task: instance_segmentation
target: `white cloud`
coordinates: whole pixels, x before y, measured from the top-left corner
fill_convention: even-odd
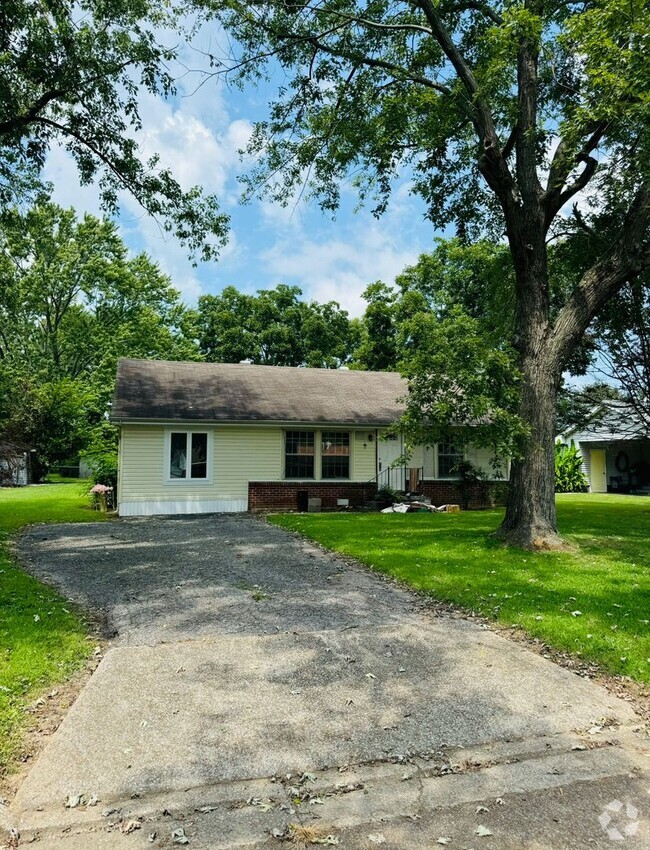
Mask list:
[[[85,212],[97,216],[102,215],[97,187],[93,184],[84,186],[80,185],[77,168],[75,162],[62,146],[56,145],[50,150],[43,172],[43,179],[53,184],[53,201],[64,208],[73,207],[81,213]]]
[[[221,206],[226,209],[236,202],[239,190],[234,178],[239,169],[239,149],[245,147],[253,127],[245,118],[229,121],[221,100],[220,88],[213,83],[211,97],[214,104],[214,116],[219,122],[209,126],[194,114],[196,107],[205,112],[207,93],[198,104],[191,98],[170,102],[146,92],[140,96],[140,110],[143,128],[136,136],[143,161],[157,153],[160,158],[159,168],[169,168],[184,190],[200,184],[206,192],[217,194]],[[187,249],[172,236],[163,232],[159,224],[145,213],[134,197],[124,192],[120,197],[122,233],[127,243],[148,253],[172,279],[186,301],[193,303],[204,290],[199,275],[188,260]],[[62,146],[56,145],[51,148],[43,175],[54,184],[53,200],[63,206],[73,206],[80,214],[87,212],[98,216],[102,215],[97,184],[80,187],[76,164]],[[231,231],[228,243],[221,253],[223,259],[235,257],[237,250],[236,234]]]
[[[277,278],[277,282],[296,283],[302,287],[304,295],[321,302],[335,300],[353,316],[360,316],[366,305],[360,295],[368,284],[380,279],[390,284],[406,265],[414,263],[423,249],[421,245],[402,245],[387,221],[384,225],[378,224],[356,227],[348,233],[349,239],[336,238],[321,242],[305,237],[298,240],[281,240],[270,249],[262,253],[261,260],[266,264],[267,270]]]
[[[180,107],[175,109],[172,103],[149,94],[141,98],[141,116],[144,129],[136,135],[141,155],[145,159],[155,154],[159,154],[161,167],[170,168],[184,190],[196,185],[202,185],[207,192],[215,192],[221,197],[225,196],[230,182],[239,168],[238,150],[244,147],[252,131],[252,126],[248,121],[240,119],[227,123],[220,129],[213,129],[191,113],[191,100],[184,101]]]

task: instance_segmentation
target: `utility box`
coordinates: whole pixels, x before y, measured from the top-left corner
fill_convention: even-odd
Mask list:
[[[308,497],[308,512],[321,512],[322,505],[322,501],[320,497]]]
[[[300,512],[307,512],[309,504],[309,496],[307,490],[298,490],[297,493],[297,510]]]

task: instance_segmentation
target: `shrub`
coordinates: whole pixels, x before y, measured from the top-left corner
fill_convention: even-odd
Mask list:
[[[108,422],[103,421],[92,431],[87,449],[81,455],[91,469],[93,482],[111,487],[115,493],[117,485],[117,428]]]
[[[458,476],[458,486],[462,510],[468,510],[470,501],[475,485],[480,484],[479,491],[479,499],[484,505],[487,500],[487,491],[488,487],[487,483],[483,481],[484,477],[484,471],[469,461],[464,460],[457,463],[452,469],[452,473]]]
[[[558,443],[555,448],[555,492],[560,493],[567,493],[588,492],[588,482],[581,468],[583,459],[573,441],[570,446]]]

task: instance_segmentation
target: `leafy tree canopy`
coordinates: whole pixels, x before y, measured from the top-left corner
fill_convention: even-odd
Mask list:
[[[259,290],[256,295],[243,294],[230,285],[218,295],[206,295],[199,298],[197,317],[197,333],[201,352],[207,360],[215,362],[238,362],[245,359],[257,364],[335,368],[346,362],[350,357],[354,336],[347,315],[336,302],[319,303],[302,301],[300,287],[281,285],[272,290]]]
[[[120,192],[130,192],[146,212],[203,258],[213,256],[224,239],[228,218],[219,212],[216,197],[206,195],[197,187],[184,191],[168,169],[160,167],[157,156],[143,162],[134,135],[141,126],[138,97],[140,91],[167,96],[175,93],[174,81],[169,70],[184,36],[182,15],[190,9],[183,0],[173,4],[136,0],[81,0],[75,4],[53,0],[14,0],[4,3],[0,23],[0,210],[39,193],[38,175],[52,146],[60,143],[74,158],[83,185],[97,180],[105,210],[114,214],[118,209]],[[175,33],[175,44],[162,45],[159,34],[165,29]]]
[[[36,450],[41,470],[78,452],[90,440],[92,430],[103,423],[113,391],[118,357],[123,356],[185,360],[200,357],[194,341],[184,333],[188,315],[170,281],[145,254],[130,257],[113,223],[87,215],[79,220],[74,212],[48,203],[22,214],[13,209],[4,217],[0,235],[0,433]]]
[[[385,0],[316,0],[298,3],[268,0],[251,5],[237,0],[206,0],[204,6],[235,38],[229,69],[242,80],[256,80],[280,66],[284,79],[266,121],[259,124],[249,146],[258,164],[249,178],[249,192],[266,192],[283,204],[297,187],[306,185],[326,210],[337,208],[343,183],[352,179],[361,199],[373,199],[378,214],[386,208],[395,179],[410,174],[413,190],[425,200],[430,220],[439,227],[454,223],[461,239],[490,233],[506,237],[512,259],[513,347],[521,374],[519,416],[527,434],[511,470],[511,490],[502,533],[511,542],[535,548],[558,545],[554,493],[555,399],[562,375],[594,317],[613,295],[650,265],[650,53],[646,48],[650,24],[650,8],[644,0],[592,0],[585,2],[418,0],[408,3]],[[581,230],[589,237],[591,261],[558,302],[549,273],[549,241]],[[593,236],[595,215],[609,219],[612,225],[606,245]],[[592,208],[566,216],[567,206],[587,195]]]

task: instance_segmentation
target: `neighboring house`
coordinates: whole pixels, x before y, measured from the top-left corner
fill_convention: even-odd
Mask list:
[[[594,408],[588,424],[570,429],[558,437],[558,441],[566,444],[575,443],[583,457],[583,470],[588,480],[590,492],[598,493],[613,492],[650,492],[650,437],[633,408],[624,402],[608,401]]]
[[[31,453],[23,447],[11,442],[4,440],[0,440],[0,486],[23,486],[32,482],[31,467]]]
[[[438,503],[459,502],[460,496],[451,468],[464,457],[489,470],[491,457],[488,450],[470,449],[461,454],[449,443],[417,449],[405,468],[395,464],[404,451],[401,436],[382,439],[388,427],[401,415],[406,384],[398,373],[263,366],[121,359],[111,420],[120,426],[118,494],[118,511],[123,516],[305,508],[308,498],[320,498],[324,508],[336,507],[338,499],[348,499],[351,505],[363,504],[381,485],[389,483],[396,489],[417,489]]]

